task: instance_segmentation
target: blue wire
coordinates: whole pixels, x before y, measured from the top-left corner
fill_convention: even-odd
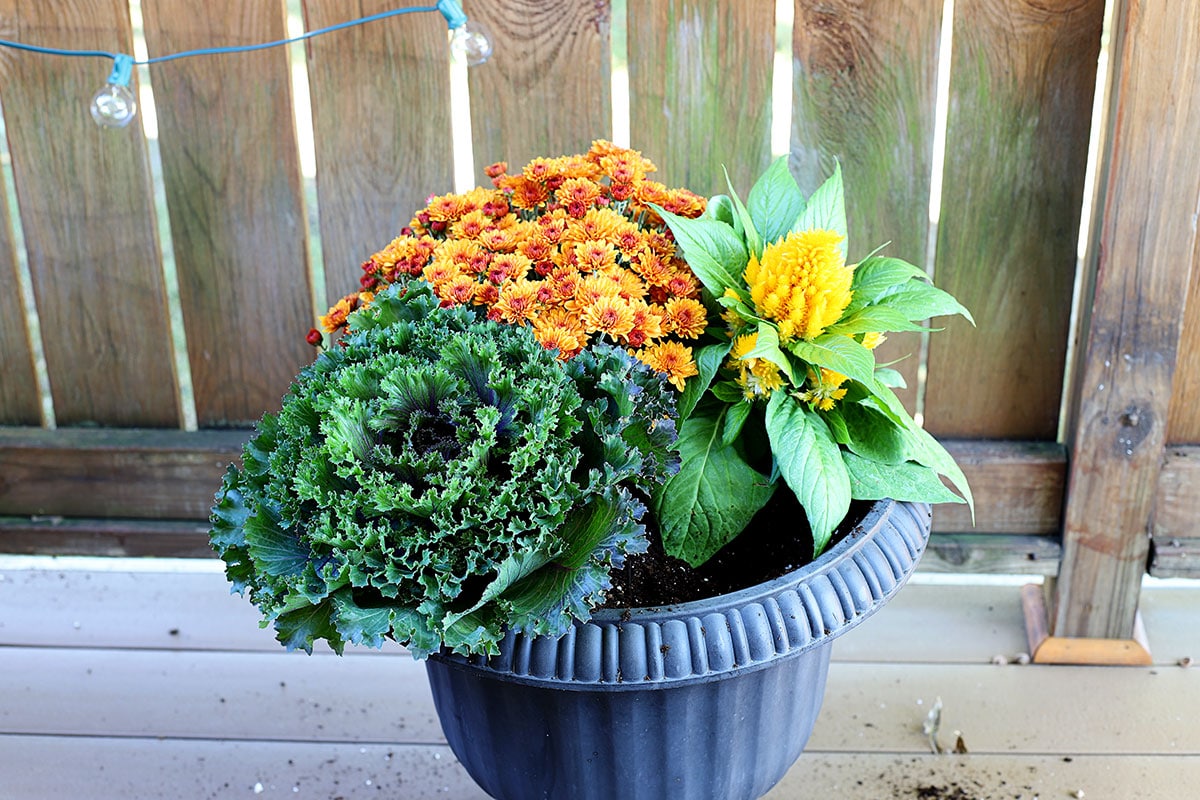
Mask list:
[[[311,31],[295,37],[253,45],[230,46],[183,51],[138,61],[128,60],[131,65],[150,65],[186,57],[201,55],[212,55],[255,51],[294,43],[327,33],[387,18],[411,13],[441,11],[451,25],[460,18],[465,19],[457,3],[440,0],[436,6],[416,6],[395,9]],[[76,50],[46,47],[0,39],[0,46],[44,54],[66,56],[91,57],[102,57],[117,60],[122,54],[96,50]]]

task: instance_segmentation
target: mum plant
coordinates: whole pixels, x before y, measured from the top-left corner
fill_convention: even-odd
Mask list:
[[[421,655],[443,646],[462,652],[493,652],[505,628],[557,636],[606,598],[612,568],[648,546],[640,515],[667,554],[698,567],[742,532],[778,491],[796,512],[796,520],[773,520],[823,551],[855,500],[971,501],[966,481],[946,451],[914,422],[892,391],[900,374],[875,362],[874,349],[889,331],[921,330],[920,319],[967,311],[908,262],[875,254],[850,265],[840,169],[806,199],[781,159],[755,184],[744,204],[735,192],[709,199],[650,180],[655,165],[637,152],[598,141],[584,155],[535,159],[515,174],[502,162],[487,168],[493,187],[431,198],[396,239],[364,262],[361,288],[338,301],[321,322],[339,340],[299,376],[279,415],[266,416],[239,469],[228,471],[213,517],[213,541],[236,588],[247,590],[287,645],[310,649],[315,638],[376,644],[393,637]]]

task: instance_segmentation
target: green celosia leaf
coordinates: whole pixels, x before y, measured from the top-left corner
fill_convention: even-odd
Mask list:
[[[681,255],[704,286],[716,297],[722,296],[727,288],[744,289],[745,285],[743,276],[748,259],[746,246],[730,225],[701,217],[693,219],[675,215],[658,206],[651,206],[663,217],[674,236],[681,250]]]
[[[747,198],[747,208],[757,230],[761,236],[764,246],[772,243],[786,235],[805,208],[805,199],[789,168],[789,156],[784,155],[775,160],[754,185]]]
[[[791,226],[792,231],[801,232],[814,229],[832,230],[845,238],[848,234],[843,183],[840,163],[835,163],[834,171],[808,199],[807,204]],[[847,253],[846,242],[844,238],[837,246],[844,259]]]
[[[744,399],[732,405],[727,409],[722,437],[723,445],[730,446],[736,441],[750,415],[753,405],[750,401]]]
[[[878,382],[885,386],[892,388],[907,388],[907,382],[903,374],[898,371],[893,369],[880,367],[875,370],[875,377]]]
[[[833,533],[848,513],[851,497],[850,480],[837,443],[825,422],[820,416],[784,392],[776,391],[766,406],[766,426],[772,452],[784,480],[806,512],[814,540],[814,557],[825,549]]]
[[[730,179],[727,169],[723,167],[726,183],[729,189],[729,196],[739,219],[742,223],[739,234],[743,239],[750,254],[761,259],[764,243],[763,238],[756,228],[753,218],[735,190]]]
[[[780,342],[777,330],[773,324],[766,322],[761,322],[758,326],[755,347],[743,357],[743,359],[760,358],[770,362],[780,369],[783,374],[793,386],[798,385],[796,377],[790,360],[780,347]]]
[[[903,501],[935,503],[951,502],[960,503],[966,502],[945,486],[934,469],[911,461],[898,464],[882,464],[849,451],[843,451],[843,456],[850,478],[853,499],[865,500],[892,499]]]
[[[717,194],[708,199],[703,217],[727,224],[734,229],[738,236],[744,237],[744,226],[731,197],[727,195]]]
[[[874,379],[875,362],[873,352],[848,336],[837,334],[824,334],[812,340],[794,340],[788,343],[788,349],[800,359],[810,364],[835,371],[861,383],[871,383]]]
[[[861,261],[854,269],[851,288],[853,298],[849,311],[869,304],[889,289],[912,280],[928,281],[926,273],[918,267],[900,259],[888,257],[872,256]]]
[[[679,446],[683,464],[681,470],[653,495],[653,507],[663,546],[667,553],[696,567],[706,561],[740,532],[754,514],[766,504],[777,488],[766,477],[749,465],[737,447],[722,442],[724,410],[698,409],[680,427]]]
[[[888,332],[921,331],[926,330],[923,326],[912,323],[908,315],[894,308],[883,305],[871,305],[845,315],[841,320],[825,329],[827,333],[850,335],[873,332],[882,333]]]
[[[845,440],[837,439],[858,455],[878,463],[898,465],[906,461],[909,455],[909,438],[904,430],[886,414],[857,403],[842,403],[840,407],[840,418],[845,426]]]
[[[964,317],[974,325],[974,321],[969,311],[950,294],[930,284],[920,281],[910,281],[888,291],[876,299],[875,304],[906,316],[911,320],[922,320],[932,317],[957,314]]]
[[[689,378],[685,384],[685,388],[678,401],[678,412],[680,419],[686,419],[707,391],[729,351],[731,343],[705,345],[694,352],[694,359],[699,374]]]

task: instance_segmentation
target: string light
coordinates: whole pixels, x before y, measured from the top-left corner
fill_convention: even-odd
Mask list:
[[[485,26],[467,18],[458,0],[439,0],[435,6],[417,6],[395,9],[314,30],[295,37],[253,45],[231,46],[183,51],[138,61],[129,55],[104,51],[51,48],[0,39],[0,46],[37,53],[64,56],[111,58],[115,65],[105,86],[93,97],[90,108],[91,114],[96,123],[106,128],[124,128],[132,121],[137,109],[136,99],[129,86],[134,66],[155,64],[186,57],[255,51],[290,44],[335,31],[404,14],[435,11],[441,13],[447,22],[451,56],[473,67],[485,63],[492,55],[492,43]]]

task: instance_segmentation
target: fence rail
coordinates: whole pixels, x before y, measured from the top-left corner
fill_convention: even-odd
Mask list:
[[[1103,86],[1096,211],[1083,202],[1104,10],[1103,0],[955,0],[953,18],[942,19],[943,0],[794,0],[790,51],[778,65],[776,0],[498,0],[464,5],[492,28],[496,55],[469,78],[470,137],[480,180],[485,163],[583,151],[592,139],[612,137],[613,74],[627,75],[630,143],[660,165],[659,179],[704,193],[724,189],[723,167],[743,191],[771,158],[773,88],[790,74],[792,171],[808,192],[838,159],[847,177],[852,259],[887,240],[890,253],[921,263],[930,252],[935,279],[972,309],[978,328],[955,320],[923,350],[919,335],[895,336],[883,358],[917,353],[900,365],[912,387],[904,398],[959,456],[980,500],[975,528],[959,509],[938,510],[933,558],[938,567],[1059,574],[1063,635],[1128,635],[1138,592],[1129,575],[1200,575],[1200,405],[1200,288],[1189,272],[1200,254],[1196,233],[1200,126],[1200,0],[1164,7],[1114,0],[1110,85]],[[19,291],[0,295],[0,551],[203,552],[202,520],[225,463],[235,456],[246,426],[277,405],[292,376],[312,355],[302,337],[314,318],[314,295],[340,296],[355,284],[358,263],[396,234],[427,194],[453,189],[451,78],[440,16],[414,13],[309,40],[304,51],[313,123],[320,253],[311,252],[288,51],[281,49],[156,65],[150,72],[157,108],[157,142],[136,126],[116,134],[95,128],[84,107],[104,76],[95,62],[0,53],[0,89],[16,207],[0,195],[0,271],[17,287],[26,263],[41,337],[34,342]],[[148,54],[283,38],[288,27],[285,2],[140,0]],[[82,0],[69,4],[0,0],[0,35],[39,45],[133,51],[128,0]],[[185,431],[151,155],[157,145],[198,431]],[[385,0],[301,0],[304,23],[311,29],[386,10]],[[44,429],[33,357],[41,349],[57,429]],[[1118,504],[1105,534],[1086,520],[1097,499]],[[944,159],[938,149],[938,80],[948,75]],[[1089,220],[1098,248],[1077,266],[1080,220]],[[325,284],[314,289],[310,259],[324,263]],[[1112,489],[1123,479],[1145,489],[1135,497]],[[1069,609],[1108,608],[1087,621]],[[952,32],[950,58],[938,59],[946,32]]]

